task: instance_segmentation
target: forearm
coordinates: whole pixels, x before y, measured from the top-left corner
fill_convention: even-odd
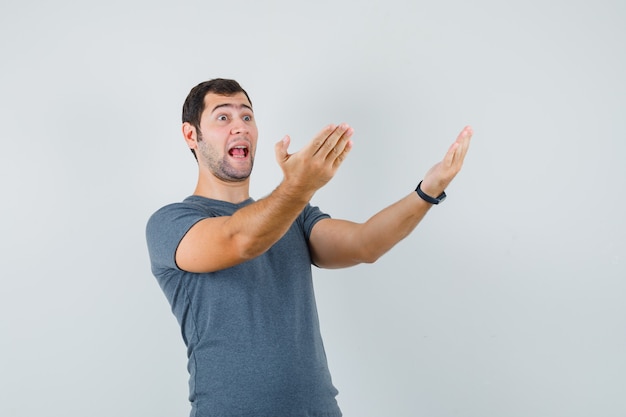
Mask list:
[[[225,221],[224,226],[232,238],[237,242],[242,258],[251,259],[265,252],[285,234],[309,201],[314,192],[295,189],[284,181],[270,194],[266,197],[237,211]]]
[[[312,232],[310,242],[311,253],[315,264],[323,268],[340,268],[347,267],[362,263],[373,263],[414,230],[428,211],[431,205],[419,198],[416,193],[412,193],[382,210],[363,223],[356,223],[345,220],[335,219],[328,219],[318,222]]]
[[[357,230],[356,237],[356,242],[363,242],[359,249],[361,253],[360,257],[366,262],[373,262],[379,258],[412,232],[422,220],[432,205],[419,198],[415,192],[413,192],[400,200],[377,213],[360,226]]]
[[[176,251],[176,262],[179,268],[189,272],[204,273],[225,269],[257,257],[266,251],[284,235],[306,205],[313,193],[293,193],[291,189],[282,183],[277,189],[265,198],[241,208],[229,216],[208,217],[196,223],[185,235],[179,244]]]
[[[408,196],[378,213],[367,221],[359,231],[361,241],[366,242],[366,252],[369,260],[378,258],[415,229],[432,205],[418,196],[416,192],[412,192]],[[426,174],[421,184],[423,192],[430,196],[436,196],[446,189],[452,180],[461,169],[473,131],[468,125],[461,132],[454,143],[450,147],[443,160],[431,168]]]

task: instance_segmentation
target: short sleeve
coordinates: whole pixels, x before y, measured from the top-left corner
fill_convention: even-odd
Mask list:
[[[300,215],[299,219],[301,222],[304,233],[308,242],[313,227],[318,221],[327,218],[331,216],[323,212],[316,206],[312,206],[308,203],[307,205]]]
[[[175,261],[175,254],[179,244],[188,231],[199,221],[208,217],[207,213],[193,206],[181,203],[175,203],[164,207],[153,214],[148,221],[146,228],[146,237],[151,264],[153,272],[166,268],[173,269],[179,269]]]

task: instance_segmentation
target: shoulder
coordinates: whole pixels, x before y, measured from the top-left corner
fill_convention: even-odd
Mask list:
[[[159,224],[165,221],[174,222],[182,218],[193,217],[215,217],[221,215],[218,208],[219,204],[213,204],[219,202],[194,196],[190,196],[181,202],[176,202],[163,206],[151,215],[148,221],[148,228],[155,224]]]
[[[159,240],[167,236],[177,239],[196,223],[201,220],[208,217],[214,217],[219,214],[214,213],[210,205],[196,199],[189,197],[183,201],[169,204],[162,207],[152,214],[147,221],[146,230],[146,234],[148,241],[155,240]]]
[[[174,256],[179,243],[188,231],[197,223],[206,218],[217,216],[212,211],[210,204],[204,204],[205,202],[190,197],[181,202],[172,203],[162,207],[152,214],[148,220],[146,225],[145,234],[149,253],[153,264],[164,265],[173,268],[175,267]]]
[[[199,208],[189,204],[186,201],[168,204],[160,208],[151,215],[148,221],[149,224],[158,221],[173,217],[185,213],[199,211]]]

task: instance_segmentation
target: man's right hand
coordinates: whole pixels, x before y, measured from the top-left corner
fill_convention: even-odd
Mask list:
[[[354,131],[348,124],[341,124],[337,126],[330,125],[326,127],[316,135],[314,139],[298,152],[289,155],[288,150],[290,142],[290,137],[286,136],[275,145],[276,159],[284,173],[284,180],[283,184],[287,192],[294,197],[302,197],[308,201],[316,191],[330,181],[352,148],[352,143],[350,139]]]

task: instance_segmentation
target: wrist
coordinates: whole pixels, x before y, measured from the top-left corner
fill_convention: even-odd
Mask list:
[[[430,204],[436,205],[444,201],[447,196],[444,190],[439,194],[430,194],[422,190],[421,186],[423,181],[420,181],[415,190],[419,197],[423,200]],[[438,195],[435,197],[432,195]]]
[[[297,203],[301,203],[305,204],[310,201],[314,193],[307,190],[300,186],[290,183],[285,180],[279,184],[275,191],[279,196],[290,202]]]

